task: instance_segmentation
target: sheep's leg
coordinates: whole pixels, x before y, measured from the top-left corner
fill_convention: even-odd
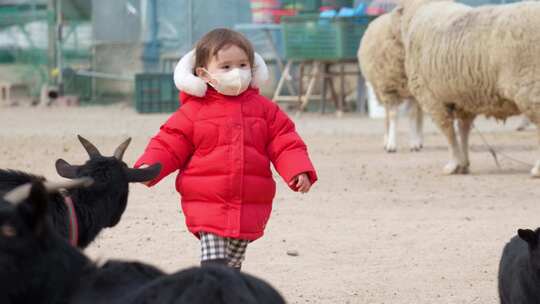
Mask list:
[[[532,109],[528,109],[522,113],[525,115],[525,116],[523,120],[526,120],[535,125],[537,130],[537,138],[539,145],[540,143],[540,108],[534,108]],[[540,178],[540,159],[538,160],[537,160],[530,172],[531,176],[535,178]],[[528,104],[526,103],[524,102],[524,104]]]
[[[535,125],[537,130],[537,140],[540,145],[540,77],[535,82],[525,86],[521,85],[514,86],[520,89],[516,93],[514,100],[519,109],[520,109],[527,119],[531,123]],[[531,176],[535,178],[540,178],[540,159],[537,160],[530,172]],[[527,78],[527,82],[531,82],[531,80]]]
[[[386,125],[385,146],[385,150],[389,153],[393,153],[397,151],[397,129],[398,111],[398,107],[393,105],[385,105],[386,115]]]
[[[436,123],[440,130],[446,138],[449,146],[450,160],[443,169],[443,174],[447,175],[456,174],[461,172],[460,164],[462,163],[461,158],[461,150],[458,143],[455,132],[454,123],[453,112],[445,108],[440,108],[438,109],[431,109],[430,113],[435,123]]]
[[[389,126],[389,114],[388,116],[389,111],[388,106],[385,105],[385,124],[384,141],[384,147],[385,151],[388,144],[388,140]]]
[[[459,173],[465,174],[469,173],[469,168],[470,164],[469,157],[469,136],[475,116],[473,115],[461,115],[458,120],[458,126],[460,138],[461,154],[461,162],[459,166]]]
[[[423,112],[419,104],[413,99],[408,100],[409,108],[408,115],[409,113],[410,135],[410,151],[420,151],[423,146]]]
[[[461,162],[461,151],[456,138],[455,130],[452,123],[447,127],[440,129],[446,137],[449,145],[450,160],[447,164],[443,169],[443,173],[446,175],[457,174],[461,172],[460,164]]]
[[[531,171],[531,173],[532,177],[539,178],[540,178],[540,160],[537,160],[534,166]],[[539,142],[540,145],[540,124],[535,121],[534,121],[537,128],[537,134]]]
[[[420,144],[420,148],[423,148],[424,134],[423,135],[424,119],[424,113],[420,105],[415,99],[416,109],[417,107],[416,125],[417,135],[419,139]]]

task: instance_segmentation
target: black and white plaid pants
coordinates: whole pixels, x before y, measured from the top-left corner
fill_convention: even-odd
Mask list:
[[[229,267],[236,268],[240,268],[245,258],[246,249],[249,242],[248,240],[230,238],[226,238],[207,232],[199,232],[201,244],[201,261],[221,259],[226,260]]]

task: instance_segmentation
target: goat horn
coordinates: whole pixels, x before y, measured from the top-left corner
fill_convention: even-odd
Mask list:
[[[99,151],[91,142],[79,135],[77,135],[79,140],[87,152],[90,158],[101,156],[101,154]]]
[[[31,183],[27,183],[22,185],[15,188],[4,195],[3,199],[8,202],[14,205],[16,205],[25,200],[29,196],[31,189],[32,184]]]
[[[131,141],[131,138],[129,138],[126,140],[121,144],[117,147],[114,153],[114,157],[119,160],[122,160],[125,152]]]
[[[70,189],[74,188],[87,187],[93,184],[93,179],[89,177],[81,177],[83,178],[78,178],[76,179],[59,182],[50,182],[48,181],[44,182],[45,189],[46,189],[48,193],[52,193],[56,192],[61,189]]]
[[[61,188],[68,189],[80,187],[88,187],[93,183],[93,179],[88,177],[80,178],[63,182],[53,182],[45,181],[43,184],[48,193],[56,192]],[[15,188],[4,195],[4,200],[14,205],[18,204],[25,200],[29,196],[31,189],[32,185],[31,183],[27,183],[22,185]]]

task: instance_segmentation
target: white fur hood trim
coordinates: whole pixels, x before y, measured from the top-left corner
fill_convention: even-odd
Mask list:
[[[203,97],[206,95],[207,85],[205,81],[193,74],[195,63],[195,50],[191,50],[179,60],[175,68],[174,75],[174,81],[175,85],[179,90],[194,96]],[[268,68],[262,57],[258,53],[254,53],[254,62],[253,77],[250,85],[255,88],[258,88],[265,84],[269,76]]]

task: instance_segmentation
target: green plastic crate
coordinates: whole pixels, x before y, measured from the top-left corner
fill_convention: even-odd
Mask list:
[[[4,50],[0,49],[0,63],[11,63],[15,62],[15,58],[10,50]]]
[[[92,95],[92,77],[77,75],[74,69],[69,68],[63,69],[63,85],[64,93],[68,95],[74,95],[79,96],[80,102],[87,102],[91,101]]]
[[[282,6],[286,8],[293,8],[298,10],[301,12],[318,12],[320,7],[322,3],[321,0],[282,0]]]
[[[327,6],[340,8],[341,7],[353,7],[353,0],[282,0],[282,6],[286,8],[293,8],[299,10],[300,13],[310,13],[308,12],[314,13],[318,12],[322,6]]]
[[[285,49],[285,55],[287,59],[302,60],[339,60],[352,59],[356,58],[359,43],[368,25],[375,17],[371,16],[345,17],[331,18],[321,18],[317,15],[299,16],[283,17],[282,22],[282,27]]]
[[[321,6],[326,6],[339,7],[337,8],[344,7],[353,7],[354,1],[352,0],[322,0]]]
[[[178,97],[178,91],[174,85],[173,76],[169,73],[142,73],[135,76],[135,107],[138,113],[170,113],[176,111],[180,105]]]

